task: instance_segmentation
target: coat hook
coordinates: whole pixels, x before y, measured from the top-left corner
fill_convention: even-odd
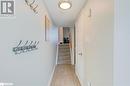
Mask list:
[[[29,5],[28,0],[25,0],[26,4]]]
[[[27,40],[24,46],[27,45],[28,41],[29,40]]]
[[[36,43],[36,41],[35,41],[33,45],[37,44]]]
[[[38,6],[37,4],[34,8],[33,4],[34,4],[36,0],[33,0],[30,4],[28,0],[25,0],[26,3],[29,7],[30,5],[30,7],[33,11],[33,12],[37,14],[38,12],[37,13],[36,9]]]
[[[39,41],[38,41],[36,45],[40,44],[39,43]]]
[[[28,40],[24,42],[26,43],[23,45],[20,44],[24,41],[20,40],[20,41],[16,47],[13,47],[12,51],[17,55],[18,54],[24,53],[27,52],[34,50],[37,50],[38,49],[37,46],[39,43],[39,41],[30,41],[30,44]],[[29,44],[29,45],[28,46],[28,44]]]
[[[34,13],[38,14],[36,13],[38,13],[35,8],[34,10],[33,8]]]
[[[39,13],[35,10],[39,7],[38,6],[37,4],[33,9],[34,13],[38,14],[36,13]]]
[[[33,9],[35,9],[39,6],[37,4]]]
[[[30,4],[28,0],[25,0],[26,4],[29,6],[34,4],[35,2],[35,0],[33,0]]]
[[[20,40],[19,45],[18,43],[17,48],[22,42],[22,40]]]
[[[29,46],[34,42],[32,40]]]
[[[35,0],[33,0],[32,3],[28,4],[31,6],[29,7],[34,7],[32,6],[35,2]]]

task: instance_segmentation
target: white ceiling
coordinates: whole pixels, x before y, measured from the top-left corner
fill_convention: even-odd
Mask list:
[[[80,12],[80,11],[83,7],[85,4],[87,0],[70,0],[72,3],[72,8],[68,10],[63,10],[58,7],[59,0],[43,0],[46,7],[55,25],[60,26],[62,26],[69,27],[73,25],[77,17]]]

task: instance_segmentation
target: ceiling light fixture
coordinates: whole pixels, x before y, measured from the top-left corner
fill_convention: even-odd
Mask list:
[[[70,9],[72,7],[72,3],[68,0],[60,0],[59,5],[60,8],[64,10]]]

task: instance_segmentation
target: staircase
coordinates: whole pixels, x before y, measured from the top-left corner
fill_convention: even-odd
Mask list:
[[[58,48],[59,46],[58,59],[58,64],[71,64],[70,50],[69,45],[70,44],[59,44]]]

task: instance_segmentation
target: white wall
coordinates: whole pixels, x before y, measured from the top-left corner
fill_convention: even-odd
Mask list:
[[[70,28],[68,27],[64,27],[63,30],[63,37],[66,37],[64,38],[69,37],[70,33]]]
[[[44,40],[45,31],[44,24],[44,18],[45,14],[48,15],[46,10],[43,4],[42,0],[41,1],[37,0],[37,2],[39,6],[39,14],[34,14],[32,10],[25,4],[24,0],[15,0],[16,7],[16,12],[14,17],[5,17],[7,18],[0,17],[0,52],[1,50],[0,59],[0,82],[3,82],[8,83],[6,82],[14,83],[14,86],[48,86],[49,81],[55,64],[56,48],[57,36],[58,34],[57,29],[58,28],[52,25],[50,31],[50,41],[46,42]],[[34,41],[40,41],[38,50],[21,54],[20,55],[16,55],[12,52],[12,48],[16,46],[20,40],[27,41],[27,40]]]
[[[77,38],[81,38],[76,42],[78,43],[76,47],[77,54],[76,58],[77,60],[76,67],[77,65],[76,69],[79,75],[78,75],[80,78],[82,86],[90,86],[89,83],[92,86],[112,86],[113,84],[113,40],[114,22],[114,0],[88,0],[88,1],[85,7],[80,14],[76,22],[76,32]],[[78,55],[78,49],[84,54],[81,56]],[[90,13],[89,14],[90,7],[92,12],[91,17],[89,17]],[[82,69],[86,68],[84,69],[86,70],[81,70],[81,66],[79,65],[83,65]],[[83,50],[80,49],[80,47],[83,47]],[[82,73],[84,73],[84,77],[83,75]],[[82,43],[79,43],[80,41]]]
[[[73,66],[74,64],[74,59],[75,61],[74,52],[74,47],[75,47],[74,43],[75,45],[74,41],[75,43],[74,36],[74,27],[70,27],[70,40],[71,52],[71,62]]]
[[[129,12],[130,5],[130,1],[128,0],[115,0],[115,26],[114,37],[115,35],[114,40],[115,38],[114,43],[114,86],[130,86],[130,10]]]
[[[58,30],[59,43],[62,42],[63,42],[63,27],[60,27]]]

